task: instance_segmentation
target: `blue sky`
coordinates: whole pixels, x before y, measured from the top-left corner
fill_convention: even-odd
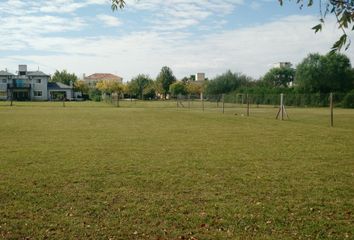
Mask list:
[[[204,72],[211,78],[228,70],[239,72],[258,78],[271,68],[274,63],[282,61],[290,61],[295,65],[311,52],[326,53],[339,35],[334,19],[328,17],[324,32],[314,34],[311,27],[317,24],[319,17],[318,5],[300,10],[296,3],[287,1],[282,8],[276,0],[127,0],[127,6],[123,11],[112,12],[109,0],[0,0],[0,68],[15,72],[18,64],[28,64],[30,69],[39,69],[51,75],[55,70],[65,69],[81,77],[83,73],[87,75],[97,72],[108,72],[122,76],[126,82],[141,72],[155,78],[162,66],[168,65],[179,79],[197,72]],[[354,52],[352,47],[346,54],[354,61]]]

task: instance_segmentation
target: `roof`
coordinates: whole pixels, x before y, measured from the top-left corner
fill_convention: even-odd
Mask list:
[[[29,76],[48,76],[48,77],[50,76],[46,74],[41,71],[28,71],[27,74]]]
[[[49,90],[52,89],[72,89],[72,87],[68,85],[58,82],[48,82],[48,86],[47,84]]]
[[[15,75],[6,71],[1,70],[0,72],[0,76],[13,76]]]
[[[84,78],[86,79],[83,80],[120,80],[123,78],[121,77],[113,74],[107,73],[95,73],[91,75]]]

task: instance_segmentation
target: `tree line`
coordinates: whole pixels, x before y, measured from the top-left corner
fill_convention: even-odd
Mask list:
[[[306,57],[294,68],[288,65],[272,68],[263,76],[258,79],[253,78],[241,73],[234,73],[229,70],[209,80],[203,81],[195,81],[194,75],[177,80],[171,68],[164,66],[155,79],[145,74],[140,74],[134,77],[128,82],[124,84],[108,80],[104,80],[97,83],[95,88],[91,88],[83,81],[78,79],[76,75],[63,71],[56,71],[51,80],[66,83],[73,82],[75,90],[81,92],[88,99],[99,101],[102,95],[108,95],[117,94],[122,96],[144,100],[155,99],[159,98],[164,99],[175,97],[179,95],[198,95],[202,93],[207,96],[235,93],[245,93],[262,95],[283,93],[294,94],[327,94],[331,92],[335,92],[343,95],[354,95],[354,70],[349,59],[346,55],[338,53],[330,53],[325,55],[321,55],[317,53],[312,53]],[[353,101],[349,99],[349,106]]]

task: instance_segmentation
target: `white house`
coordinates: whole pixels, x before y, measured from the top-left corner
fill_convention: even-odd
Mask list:
[[[0,100],[7,100],[11,99],[20,101],[33,100],[39,100],[43,101],[48,100],[52,100],[56,99],[60,97],[64,97],[69,100],[73,100],[73,88],[74,87],[59,83],[53,83],[49,82],[50,76],[40,71],[27,71],[27,65],[19,65],[19,69],[17,75],[10,73],[7,71],[0,71]]]

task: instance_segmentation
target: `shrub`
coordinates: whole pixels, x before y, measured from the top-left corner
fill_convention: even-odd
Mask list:
[[[345,108],[354,108],[354,89],[352,90],[348,93],[347,93],[342,102],[342,106]]]
[[[99,89],[93,88],[95,89],[90,89],[89,94],[89,98],[93,101],[101,101],[101,95],[102,95],[101,91],[97,90]]]

